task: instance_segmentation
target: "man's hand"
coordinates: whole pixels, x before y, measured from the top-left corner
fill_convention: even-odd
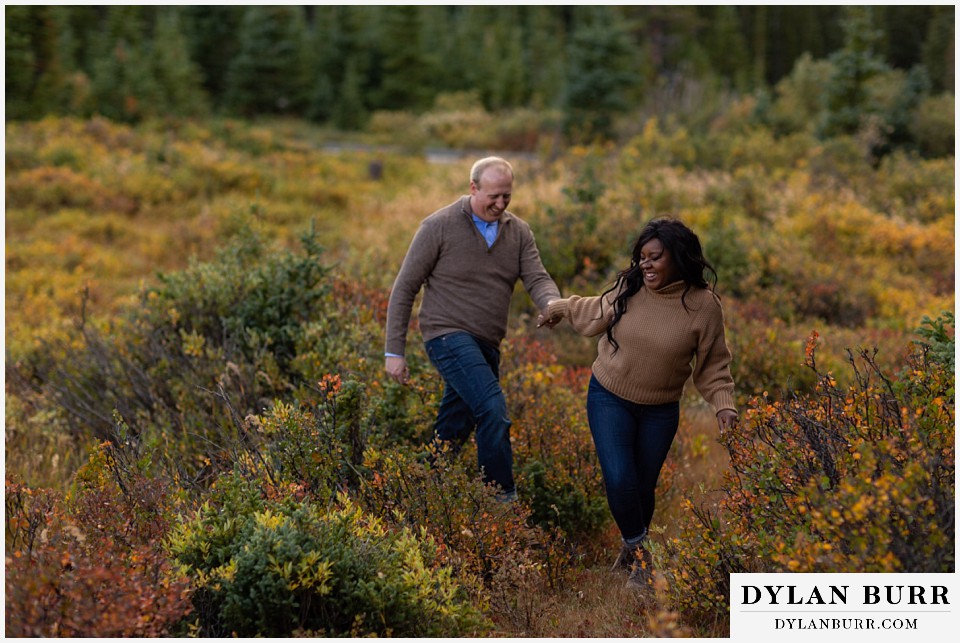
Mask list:
[[[403,385],[407,384],[409,377],[409,373],[406,362],[405,357],[396,357],[388,356],[386,359],[386,370],[388,375],[397,382]]]

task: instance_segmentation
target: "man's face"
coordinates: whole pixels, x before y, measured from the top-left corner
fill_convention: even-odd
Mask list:
[[[481,175],[479,183],[471,181],[470,187],[471,193],[471,207],[474,213],[481,219],[488,222],[498,221],[510,203],[513,178],[510,172],[501,167],[489,167]]]

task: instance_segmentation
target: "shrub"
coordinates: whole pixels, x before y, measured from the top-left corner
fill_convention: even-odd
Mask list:
[[[602,478],[586,417],[585,396],[589,374],[588,369],[564,368],[556,365],[556,357],[541,343],[522,336],[508,340],[502,347],[502,384],[512,421],[511,434],[518,489],[531,509],[531,521],[545,529],[558,530],[570,546],[591,544],[610,519],[603,488]]]
[[[78,471],[70,495],[65,498],[53,492],[31,488],[8,480],[5,487],[7,560],[5,568],[6,634],[10,636],[117,637],[166,636],[177,633],[180,622],[190,611],[187,583],[175,574],[161,545],[172,518],[172,502],[165,481],[146,477],[127,447],[122,449],[105,444],[93,451],[87,464]]]
[[[504,111],[496,123],[496,140],[494,144],[496,149],[507,150],[517,152],[536,152],[540,148],[549,143],[551,135],[558,137],[562,118],[559,110],[540,110],[521,108]]]
[[[630,175],[654,167],[671,166],[690,167],[696,159],[696,153],[691,144],[691,136],[687,129],[681,126],[668,127],[669,124],[661,124],[657,117],[646,119],[641,133],[630,139],[625,146],[622,155],[622,170]]]
[[[812,131],[819,119],[823,105],[824,86],[833,72],[833,64],[825,60],[814,60],[809,53],[804,53],[796,61],[790,75],[780,80],[775,88],[776,98],[766,117],[779,132],[784,133],[806,131]]]
[[[935,320],[927,316],[923,317],[921,325],[916,331],[921,339],[916,342],[927,352],[931,361],[946,369],[948,373],[955,371],[955,318],[953,312],[944,312]]]
[[[67,167],[42,167],[21,172],[7,181],[7,207],[34,208],[44,212],[53,212],[60,208],[73,207],[95,209],[104,209],[115,197],[112,191],[95,181]]]
[[[479,149],[488,148],[495,143],[490,134],[495,122],[494,116],[485,110],[478,97],[472,93],[466,93],[461,97],[457,96],[454,100],[448,101],[438,99],[435,109],[421,116],[419,120],[419,127],[426,135],[428,140],[444,146],[460,149]]]
[[[911,223],[915,221],[926,225],[935,224],[943,218],[948,218],[952,226],[955,200],[953,191],[954,171],[954,159],[950,158],[922,160],[898,150],[884,158],[867,194],[874,211],[895,213]]]
[[[491,580],[502,567],[517,564],[533,565],[535,561],[533,550],[543,544],[545,535],[541,530],[526,524],[527,510],[520,504],[508,505],[497,502],[494,490],[484,485],[475,471],[475,462],[468,462],[472,450],[468,447],[462,457],[456,458],[447,452],[431,453],[437,462],[431,467],[404,453],[369,450],[365,464],[371,473],[365,478],[359,497],[367,511],[397,525],[426,528],[441,548],[441,557],[459,576]]]
[[[204,636],[449,636],[478,635],[488,627],[482,614],[470,604],[448,570],[437,564],[437,544],[422,531],[391,530],[341,495],[336,506],[326,511],[316,504],[285,498],[269,502],[236,488],[207,504],[172,535],[169,545],[176,559],[195,581],[199,632]],[[243,481],[223,479],[225,488]]]
[[[321,250],[310,233],[303,238],[305,253],[267,253],[258,237],[246,232],[209,263],[195,263],[184,272],[159,275],[160,284],[143,292],[141,308],[105,331],[85,324],[80,331],[79,346],[54,346],[13,367],[13,379],[22,390],[35,389],[48,395],[47,403],[64,414],[75,437],[95,436],[99,440],[114,439],[113,413],[116,409],[138,439],[154,444],[183,481],[200,476],[216,457],[213,452],[225,448],[237,438],[235,418],[257,413],[301,383],[293,362],[307,322],[323,317],[329,303],[326,267],[321,263]]]
[[[378,110],[373,113],[367,126],[367,131],[378,139],[382,139],[386,144],[399,145],[405,149],[418,150],[424,147],[427,135],[420,123],[418,118],[414,113],[405,111],[394,111]]]
[[[921,151],[926,155],[934,157],[948,157],[953,155],[955,151],[954,127],[955,119],[955,96],[945,93],[935,96],[929,96],[922,99],[914,109],[912,121],[909,126],[912,135]]]
[[[499,503],[492,488],[483,484],[477,473],[473,449],[468,446],[460,457],[452,458],[446,453],[438,453],[437,465],[429,467],[400,452],[369,450],[366,464],[371,471],[359,494],[366,511],[399,528],[423,529],[436,541],[439,561],[451,570],[464,588],[471,591],[474,604],[488,606],[496,618],[523,623],[525,611],[545,593],[563,589],[572,558],[561,533],[531,525],[531,513],[522,490],[520,500],[512,503]]]
[[[667,550],[678,560],[672,587],[678,610],[695,618],[725,614],[731,572],[950,572],[954,566],[955,513],[954,376],[929,350],[917,350],[897,379],[892,379],[877,366],[874,353],[863,350],[849,358],[855,382],[844,390],[831,375],[821,372],[816,362],[817,333],[809,338],[805,363],[818,377],[813,394],[773,403],[763,396],[753,401],[740,428],[727,433],[722,440],[730,453],[733,473],[726,476],[720,510],[689,507],[693,516]]]
[[[792,391],[806,391],[812,389],[815,379],[803,365],[798,356],[802,343],[802,332],[778,319],[772,319],[765,315],[753,316],[751,307],[725,302],[725,315],[727,322],[726,339],[732,355],[731,369],[738,395],[745,400],[761,395],[768,394],[775,398],[787,395]]]
[[[557,206],[549,204],[530,215],[529,222],[537,232],[537,243],[543,263],[561,288],[582,284],[584,278],[594,278],[605,273],[617,259],[623,240],[623,230],[617,228],[618,218],[605,203],[604,196],[610,187],[604,182],[604,160],[594,148],[585,153],[582,161],[573,168],[568,187],[563,187],[564,202]]]
[[[330,502],[338,492],[347,492],[357,486],[369,432],[369,421],[364,384],[352,379],[344,381],[339,375],[326,375],[318,384],[315,403],[288,404],[278,399],[270,411],[262,416],[249,416],[241,421],[246,437],[234,446],[231,456],[233,471],[242,473],[249,481],[259,480],[265,488],[294,486],[321,502]]]

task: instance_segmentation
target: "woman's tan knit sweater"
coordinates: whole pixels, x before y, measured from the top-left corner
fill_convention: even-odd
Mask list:
[[[716,412],[725,409],[737,410],[734,404],[734,384],[730,371],[731,356],[725,341],[723,315],[719,300],[711,290],[693,287],[686,293],[685,306],[680,302],[685,285],[681,280],[654,292],[645,287],[628,300],[625,312],[612,332],[620,347],[616,352],[604,333],[613,317],[613,293],[604,296],[588,297],[573,296],[551,302],[547,311],[549,317],[565,316],[578,333],[587,336],[603,335],[598,342],[598,355],[592,367],[593,374],[607,390],[627,400],[642,404],[659,404],[681,400],[686,380],[692,375],[696,388]]]

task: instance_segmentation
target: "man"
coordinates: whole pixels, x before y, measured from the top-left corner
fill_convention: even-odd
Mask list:
[[[499,156],[477,160],[470,172],[470,193],[424,219],[413,239],[395,281],[388,305],[386,332],[386,369],[389,376],[404,385],[409,377],[404,355],[407,331],[415,298],[422,286],[425,290],[418,318],[427,354],[446,384],[435,424],[435,440],[457,452],[475,427],[478,461],[485,482],[498,485],[501,500],[516,499],[506,402],[499,381],[500,344],[506,333],[510,300],[518,278],[541,311],[561,294],[542,264],[530,225],[506,210],[511,200],[514,174],[511,165]]]

